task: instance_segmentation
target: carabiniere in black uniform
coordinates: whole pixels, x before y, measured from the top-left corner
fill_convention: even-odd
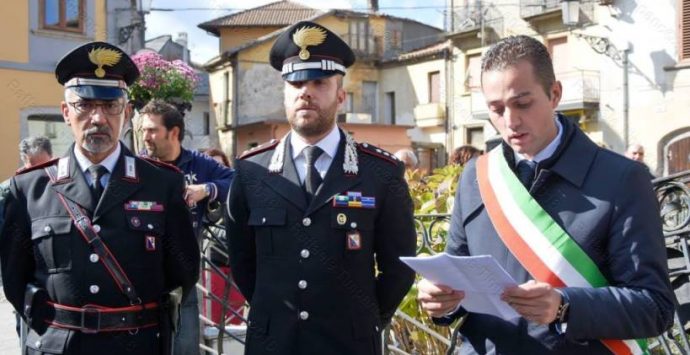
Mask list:
[[[414,272],[399,260],[400,256],[414,255],[416,236],[413,219],[413,206],[403,174],[403,164],[388,153],[371,145],[357,143],[348,133],[333,126],[331,131],[338,144],[322,183],[307,171],[303,188],[293,157],[291,140],[297,133],[293,130],[285,137],[244,154],[236,163],[237,172],[228,197],[228,213],[226,217],[232,274],[239,288],[251,305],[245,354],[345,354],[381,354],[381,331],[389,321],[413,282]],[[271,52],[271,63],[289,81],[309,81],[343,72],[355,60],[352,51],[338,36],[316,23],[301,22],[286,31],[277,40]],[[309,162],[313,153],[304,148],[305,156]]]
[[[66,156],[19,173],[12,179],[6,206],[6,222],[0,234],[2,271],[5,295],[31,327],[25,346],[27,354],[133,354],[148,355],[166,353],[170,335],[170,321],[166,313],[165,295],[176,287],[192,288],[198,276],[199,250],[193,235],[191,218],[183,199],[183,176],[175,168],[153,163],[136,157],[119,142],[120,153],[99,201],[94,199],[89,185],[76,160],[73,144]],[[98,87],[101,83],[98,68],[104,68],[111,83],[123,81],[129,84],[139,75],[128,56],[118,48],[103,42],[93,42],[78,48],[66,56],[55,71],[62,85],[73,76],[87,77],[78,90],[80,96],[98,100],[113,87]],[[96,57],[88,55],[108,49],[111,60],[105,65]],[[88,77],[89,73],[96,73],[95,78]],[[85,234],[77,226],[85,227]]]

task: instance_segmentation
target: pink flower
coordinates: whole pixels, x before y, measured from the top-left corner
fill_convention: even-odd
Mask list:
[[[175,98],[189,101],[193,100],[194,90],[200,80],[195,70],[182,60],[167,61],[161,55],[155,52],[148,51],[132,55],[133,61],[138,68],[141,74],[139,79],[130,89],[130,97],[135,100],[143,101],[145,102],[153,98],[159,98],[166,99]]]

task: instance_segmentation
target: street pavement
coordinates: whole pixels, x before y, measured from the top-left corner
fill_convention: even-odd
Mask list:
[[[15,328],[15,316],[13,312],[13,308],[7,300],[1,287],[0,288],[0,355],[16,355],[20,354],[19,342]]]

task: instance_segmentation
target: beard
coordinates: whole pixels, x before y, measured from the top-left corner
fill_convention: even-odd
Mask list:
[[[160,160],[165,160],[168,156],[172,150],[172,144],[170,141],[170,132],[166,132],[163,139],[152,139],[148,141],[144,141],[144,147],[148,156],[152,158],[156,158]]]
[[[157,150],[157,146],[153,143],[149,143],[145,142],[144,145],[146,152],[147,156],[153,158],[157,158],[156,154]]]
[[[288,121],[294,131],[301,136],[307,138],[323,136],[331,130],[335,122],[336,115],[338,108],[338,104],[335,100],[331,105],[323,108],[312,105],[309,106],[314,111],[300,112],[297,110],[287,111]]]
[[[113,148],[117,141],[113,136],[112,130],[107,126],[94,126],[89,129],[84,131],[83,136],[83,140],[81,146],[83,149],[91,153],[103,153],[108,151]]]

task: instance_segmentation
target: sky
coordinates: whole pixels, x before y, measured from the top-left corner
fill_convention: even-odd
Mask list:
[[[152,0],[151,5],[152,10],[146,17],[146,39],[168,34],[175,39],[180,32],[188,32],[188,44],[193,62],[201,64],[218,55],[218,38],[197,27],[201,23],[231,14],[238,11],[263,5],[277,0]],[[446,0],[379,0],[380,12],[387,14],[416,20],[443,29],[443,16]],[[352,9],[358,11],[365,11],[367,7],[367,0],[292,0],[292,1],[323,10],[334,8]],[[173,11],[160,11],[155,9],[177,9]]]

